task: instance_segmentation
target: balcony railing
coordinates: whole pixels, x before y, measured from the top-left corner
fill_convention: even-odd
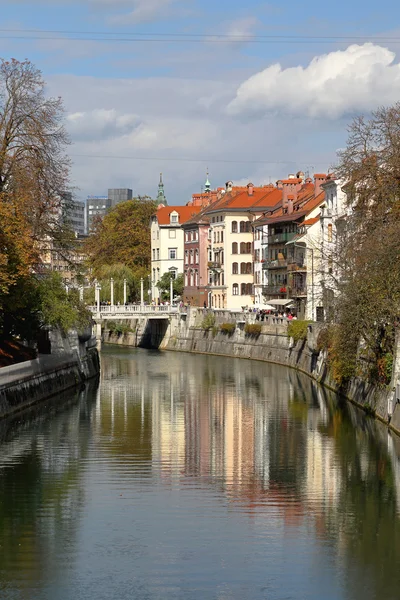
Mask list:
[[[301,262],[288,262],[287,265],[287,270],[291,272],[295,271],[302,272],[307,271],[307,267],[305,263],[300,261]]]
[[[287,288],[286,286],[278,285],[265,285],[262,287],[262,291],[263,295],[276,295],[278,294],[283,296],[286,297],[287,293]]]
[[[297,297],[307,297],[307,287],[305,286],[302,287],[298,286],[293,286],[289,288],[288,287],[290,297],[296,298]]]
[[[262,264],[262,268],[265,269],[271,269],[286,268],[287,266],[287,261],[288,260],[285,259],[281,260],[267,260],[263,263]]]
[[[294,232],[285,232],[287,233],[282,233],[271,235],[273,234],[269,234],[268,239],[268,245],[273,244],[291,241],[298,234]]]
[[[208,268],[212,270],[220,270],[224,267],[223,266],[221,263],[213,261],[209,261],[211,262],[208,262]]]

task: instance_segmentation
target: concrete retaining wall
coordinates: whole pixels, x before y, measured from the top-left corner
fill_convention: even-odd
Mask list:
[[[51,343],[55,353],[51,355],[40,355],[39,358],[0,369],[0,419],[22,410],[36,403],[66,390],[80,385],[85,381],[98,375],[100,368],[99,357],[96,347],[96,342],[94,338],[85,343],[79,343],[77,334],[73,332],[66,338],[55,332]]]

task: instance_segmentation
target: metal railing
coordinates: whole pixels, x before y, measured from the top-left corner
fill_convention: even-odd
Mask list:
[[[281,260],[267,260],[263,263],[262,264],[262,268],[265,269],[271,269],[286,268],[287,266],[287,261],[288,260],[285,259]]]
[[[129,304],[127,305],[100,305],[100,314],[110,314],[114,315],[118,314],[122,315],[133,314],[148,314],[171,313],[175,313],[179,312],[179,306],[161,305],[143,305]],[[98,306],[88,306],[88,308],[93,314],[98,314]]]
[[[306,271],[307,269],[306,263],[301,261],[295,262],[291,262],[287,261],[287,270],[291,272],[296,271]]]
[[[276,295],[274,294],[286,295],[286,293],[287,287],[283,285],[279,285],[275,286],[276,285],[265,285],[262,287],[262,291],[263,295]],[[286,291],[281,291],[284,290]]]

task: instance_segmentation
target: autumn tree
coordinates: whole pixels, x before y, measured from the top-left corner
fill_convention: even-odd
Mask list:
[[[333,319],[337,324],[331,346],[332,355],[336,364],[338,379],[348,379],[361,365],[356,359],[361,353],[372,379],[386,383],[390,382],[390,371],[396,329],[400,314],[400,102],[391,107],[377,109],[370,118],[358,117],[350,125],[347,146],[340,153],[336,173],[344,185],[348,201],[349,214],[337,239],[335,260],[339,266],[338,292]]]
[[[60,98],[48,98],[45,93],[45,83],[39,70],[29,61],[6,60],[0,59],[0,330],[10,331],[10,323],[15,323],[19,313],[29,312],[29,300],[32,295],[22,292],[36,286],[31,280],[40,273],[43,253],[52,251],[54,247],[59,251],[71,242],[71,236],[64,226],[61,217],[62,199],[68,188],[69,160],[65,152],[68,138],[63,122],[63,106]]]
[[[97,221],[93,234],[88,239],[86,243],[86,251],[89,257],[89,266],[92,272],[92,276],[98,280],[107,280],[112,273],[105,273],[110,266],[114,266],[114,271],[118,271],[117,265],[127,268],[131,295],[133,299],[137,298],[140,288],[139,282],[142,277],[146,279],[150,273],[151,255],[150,224],[151,216],[155,213],[157,206],[155,201],[141,198],[127,201],[119,204],[108,213],[102,221]],[[118,281],[125,277],[116,275]]]

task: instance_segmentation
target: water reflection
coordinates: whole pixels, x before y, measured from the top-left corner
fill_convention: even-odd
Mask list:
[[[263,363],[202,356],[114,349],[103,352],[100,390],[88,388],[61,412],[34,414],[32,421],[17,429],[10,423],[2,423],[0,470],[0,593],[7,599],[52,600],[119,598],[238,598],[326,598],[363,600],[398,597],[398,563],[400,559],[400,442],[383,427],[298,373]]]

